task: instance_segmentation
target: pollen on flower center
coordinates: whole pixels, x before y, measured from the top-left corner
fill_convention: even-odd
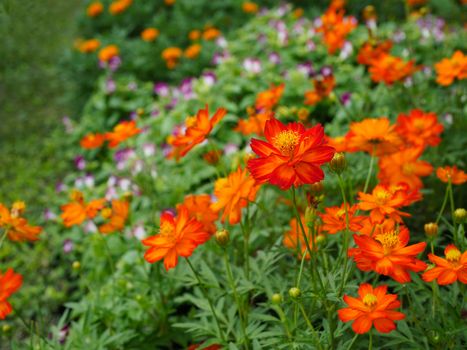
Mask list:
[[[397,232],[393,231],[392,232],[382,233],[384,234],[377,235],[376,240],[380,242],[386,250],[389,250],[395,247],[399,242],[399,238]]]
[[[391,195],[392,194],[388,191],[384,190],[378,190],[380,191],[376,191],[375,195],[378,203],[380,204],[384,204],[389,198]]]
[[[371,307],[375,306],[377,303],[377,298],[374,294],[370,293],[369,293],[365,295],[363,299],[363,302],[366,306]]]
[[[174,234],[174,225],[168,222],[163,222],[160,227],[159,234],[165,237],[165,238],[174,240],[175,239]]]
[[[285,130],[280,132],[277,136],[275,136],[273,140],[273,144],[282,154],[291,156],[293,152],[298,144],[300,139],[300,136],[298,132],[289,130]]]
[[[411,175],[414,171],[414,167],[412,163],[405,163],[402,168],[402,172],[407,175]]]
[[[446,259],[451,262],[457,262],[460,260],[461,254],[459,250],[457,249],[450,249],[446,254]]]

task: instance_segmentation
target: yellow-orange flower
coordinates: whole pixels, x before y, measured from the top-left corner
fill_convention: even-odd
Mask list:
[[[125,200],[112,200],[112,208],[104,208],[101,213],[107,213],[104,215],[107,222],[99,226],[99,232],[106,234],[115,232],[120,231],[125,227],[125,223],[128,217],[129,211],[129,203]]]
[[[357,21],[352,17],[344,17],[345,12],[341,5],[336,3],[337,5],[332,4],[328,9],[321,17],[322,24],[317,30],[318,32],[322,32],[324,40],[330,54],[334,53],[344,45],[347,35],[354,30],[357,25]]]
[[[461,252],[455,245],[451,244],[445,248],[445,259],[444,259],[433,254],[428,254],[429,260],[436,266],[428,269],[422,276],[422,279],[427,282],[430,282],[436,279],[439,285],[446,285],[454,283],[458,280],[463,284],[467,284],[467,251]]]
[[[14,203],[13,204],[11,210],[6,207],[0,203],[0,228],[4,229],[6,233],[8,238],[13,241],[23,242],[24,241],[33,241],[38,240],[38,235],[42,232],[42,228],[38,226],[30,226],[27,220],[21,216],[25,210],[25,203],[19,201]]]
[[[109,143],[109,148],[114,148],[118,146],[122,142],[135,135],[139,134],[142,130],[136,127],[136,122],[132,120],[133,121],[123,121],[115,126],[112,132],[106,132],[105,136]]]
[[[119,48],[115,45],[108,45],[100,50],[98,56],[100,61],[104,62],[108,62],[109,61],[113,58],[119,55]]]
[[[272,83],[269,89],[262,91],[258,93],[256,98],[255,107],[259,110],[263,109],[270,110],[276,106],[281,98],[283,94],[285,88],[285,84],[283,83],[277,86]]]
[[[401,59],[401,58],[393,56],[389,54],[382,54],[377,60],[373,60],[370,65],[369,71],[371,75],[371,79],[375,82],[383,82],[387,85],[391,85],[406,78],[410,76],[420,68],[415,65],[413,60],[406,62]]]
[[[232,172],[228,177],[218,179],[215,183],[214,194],[218,200],[211,205],[211,209],[217,212],[223,210],[221,221],[224,222],[228,219],[229,223],[232,225],[239,223],[241,221],[242,209],[249,204],[247,203],[255,200],[257,191],[259,190],[260,186],[256,184],[254,179],[249,175],[246,169],[241,170],[240,166],[236,171]]]
[[[213,234],[215,233],[217,229],[215,223],[218,218],[218,212],[211,209],[212,201],[210,195],[206,194],[199,195],[189,195],[185,197],[183,203],[177,205],[177,209],[183,206],[188,210],[189,216],[190,218],[194,218],[203,224],[204,228],[208,233]]]
[[[247,1],[242,4],[242,8],[243,12],[248,13],[257,13],[259,8],[257,4],[253,2]]]
[[[0,320],[6,319],[4,318],[13,311],[11,304],[6,300],[21,287],[22,283],[22,275],[14,273],[13,268],[8,268],[5,273],[0,272]]]
[[[91,53],[96,51],[100,46],[100,41],[96,39],[91,39],[83,41],[78,45],[78,50],[83,53]]]
[[[452,84],[455,79],[462,80],[467,78],[467,55],[464,55],[461,51],[457,50],[451,58],[445,58],[435,64],[435,68],[437,75],[437,83],[443,86],[448,86]]]
[[[317,78],[313,80],[314,90],[309,91],[305,92],[305,100],[304,105],[314,105],[325,98],[329,96],[333,90],[335,86],[335,80],[333,74],[322,78]]]
[[[100,15],[103,12],[104,8],[103,4],[101,2],[97,1],[92,3],[87,7],[87,15],[90,17],[96,17]]]
[[[109,11],[112,15],[116,15],[122,13],[132,4],[132,0],[118,0],[113,2],[112,2],[109,7]]]
[[[106,138],[104,134],[94,133],[90,133],[86,135],[80,140],[80,146],[85,149],[93,149],[101,147],[105,141]]]
[[[176,1],[177,0],[164,0],[165,5],[170,6],[174,5]]]
[[[458,185],[465,183],[467,180],[467,174],[462,170],[457,168],[457,166],[444,166],[446,167],[441,167],[437,168],[436,174],[439,179],[443,182],[448,183],[449,181],[453,184]]]
[[[205,30],[202,35],[204,40],[209,40],[207,41],[213,40],[220,36],[221,34],[221,32],[217,29],[212,27]]]
[[[199,38],[200,40],[201,35],[201,31],[199,30],[191,30],[188,35],[189,40],[194,41],[198,40]]]
[[[245,135],[256,134],[262,137],[265,126],[266,121],[272,118],[274,114],[272,111],[266,110],[258,113],[254,113],[249,115],[248,119],[240,119],[235,129],[234,130],[239,132]]]
[[[141,32],[141,39],[147,42],[151,42],[155,40],[159,35],[159,30],[151,27],[152,28],[147,28]]]
[[[389,53],[392,47],[392,43],[390,40],[386,40],[386,41],[378,43],[369,42],[365,42],[361,47],[358,54],[357,59],[357,63],[364,65],[372,65],[373,61],[378,60],[383,56]]]
[[[177,47],[168,47],[162,51],[161,56],[165,61],[167,66],[169,69],[173,69],[177,64],[179,59],[182,57],[183,53],[181,49]]]
[[[426,145],[437,146],[441,141],[440,134],[443,132],[444,128],[442,124],[438,123],[437,116],[435,113],[426,113],[418,109],[410,110],[410,114],[406,115],[402,113],[398,115],[395,131],[406,141],[413,145],[425,147]]]
[[[364,217],[355,215],[357,209],[356,205],[351,206],[347,204],[347,216],[345,208],[343,203],[339,208],[338,206],[325,208],[325,213],[320,214],[323,223],[322,230],[330,234],[335,234],[345,230],[347,226],[350,231],[355,232],[359,231],[363,227],[361,223],[364,221]],[[346,224],[348,219],[348,225]]]
[[[190,45],[186,50],[185,49],[184,56],[190,59],[193,59],[199,56],[201,49],[202,48],[200,44],[192,44],[194,45]]]
[[[61,217],[65,226],[70,227],[74,225],[79,225],[87,219],[91,219],[95,217],[98,213],[105,205],[105,199],[99,199],[93,200],[88,203],[84,202],[84,197],[82,193],[78,191],[74,190],[70,196],[71,202],[60,207],[62,211]]]

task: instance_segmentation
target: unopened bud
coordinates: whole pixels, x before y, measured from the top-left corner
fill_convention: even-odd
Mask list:
[[[316,243],[318,243],[318,244],[325,241],[326,240],[326,236],[321,234],[319,234],[316,238]]]
[[[142,108],[138,108],[136,111],[136,112],[138,116],[142,116],[144,113],[144,109]]]
[[[323,181],[319,181],[319,182],[314,183],[310,185],[311,191],[312,191],[317,194],[322,192],[324,188]]]
[[[364,8],[362,13],[363,17],[366,21],[373,19],[376,19],[376,14],[375,7],[371,5],[369,5]]]
[[[428,237],[433,237],[437,236],[438,232],[438,225],[435,223],[431,222],[424,225],[424,229],[425,233]]]
[[[278,305],[282,303],[283,299],[281,294],[277,293],[276,293],[271,296],[271,302],[276,305]]]
[[[290,297],[295,299],[300,297],[301,293],[300,289],[296,287],[292,287],[289,291],[289,295]]]
[[[215,238],[217,243],[222,247],[223,247],[227,246],[230,240],[230,235],[228,231],[224,229],[222,230],[218,230],[215,234]]]
[[[458,223],[464,223],[467,217],[467,213],[466,209],[462,208],[459,208],[455,210],[453,214],[454,218],[454,221]]]
[[[347,166],[347,162],[344,154],[339,152],[335,153],[333,158],[332,159],[329,164],[330,168],[334,173],[339,174],[343,173]]]
[[[79,270],[81,267],[81,265],[79,261],[75,261],[74,263],[73,261],[72,268],[75,270]]]
[[[11,330],[11,326],[8,324],[4,324],[2,327],[2,331],[5,333],[7,333]]]

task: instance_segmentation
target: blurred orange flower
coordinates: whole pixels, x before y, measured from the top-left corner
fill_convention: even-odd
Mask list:
[[[115,232],[120,231],[125,227],[125,223],[128,217],[129,211],[129,205],[128,201],[124,200],[112,200],[111,204],[113,208],[104,208],[101,213],[107,221],[107,222],[99,226],[99,232],[106,234]]]
[[[96,17],[100,15],[103,12],[104,8],[103,4],[101,2],[97,1],[92,3],[87,7],[87,15],[90,17]]]
[[[201,49],[202,48],[200,44],[195,44],[191,45],[186,49],[184,53],[185,57],[190,58],[188,59],[193,59],[199,56]]]
[[[314,90],[305,92],[305,100],[304,105],[314,105],[330,95],[335,87],[335,80],[333,74],[325,77],[319,78],[313,80]]]
[[[400,303],[397,299],[398,296],[394,294],[387,294],[387,286],[384,285],[374,288],[369,284],[365,283],[360,285],[358,292],[359,297],[355,298],[344,294],[344,301],[349,307],[343,308],[338,310],[338,316],[342,322],[348,322],[354,320],[352,324],[352,328],[355,333],[362,334],[369,332],[373,325],[379,333],[389,333],[396,328],[394,321],[405,319],[405,314],[393,310],[400,307]]]
[[[448,183],[450,180],[453,185],[459,185],[465,183],[467,180],[467,174],[462,170],[457,168],[457,166],[447,166],[443,167],[438,167],[436,173],[437,177],[443,182]]]
[[[393,56],[389,54],[382,54],[377,60],[373,60],[370,66],[369,71],[371,75],[371,79],[375,82],[383,82],[387,85],[391,85],[406,78],[410,76],[420,68],[415,65],[413,60],[406,62],[401,59],[401,58]]]
[[[347,35],[357,27],[357,20],[353,17],[345,17],[344,14],[343,4],[340,2],[335,2],[335,5],[331,4],[327,11],[321,16],[321,26],[317,28],[317,31],[323,33],[323,38],[330,54],[334,53],[344,45]]]
[[[100,41],[96,39],[90,39],[82,42],[78,45],[78,50],[83,53],[91,53],[97,50],[100,46]]]
[[[202,35],[204,40],[209,40],[207,41],[213,40],[220,36],[221,34],[221,32],[217,29],[212,27],[205,30]]]
[[[444,252],[446,260],[433,254],[428,254],[429,260],[436,266],[430,269],[423,273],[422,278],[425,282],[430,282],[436,279],[439,285],[446,285],[454,283],[458,280],[463,284],[467,284],[467,251],[463,251],[462,255],[460,251],[455,245],[451,244],[445,248]]]
[[[6,300],[21,287],[22,283],[22,275],[14,273],[13,268],[8,268],[5,273],[0,272],[0,320],[6,319],[4,318],[13,311],[11,304]]]
[[[183,206],[187,209],[190,218],[194,218],[198,221],[202,223],[205,231],[211,234],[215,233],[217,229],[215,223],[218,218],[218,212],[211,209],[212,201],[210,195],[206,194],[201,194],[199,195],[189,195],[185,197],[183,203],[177,205],[177,210]]]
[[[164,266],[167,271],[177,265],[179,256],[183,257],[187,257],[191,256],[196,247],[206,242],[211,236],[204,228],[203,224],[194,218],[190,218],[187,208],[180,205],[177,209],[178,214],[176,218],[171,214],[166,212],[161,215],[161,219],[159,233],[142,241],[142,244],[149,247],[144,256],[145,260],[151,263],[164,259]]]
[[[93,200],[88,203],[85,202],[83,194],[80,191],[74,190],[70,195],[71,202],[60,207],[62,211],[61,217],[65,226],[70,227],[74,225],[79,225],[87,219],[91,219],[95,217],[102,208],[104,208],[105,203],[105,199],[99,199]]]
[[[418,109],[413,109],[408,115],[402,114],[398,114],[395,130],[403,139],[413,145],[426,147],[426,145],[437,146],[441,141],[440,134],[443,132],[444,128],[442,124],[438,123],[437,116],[435,113],[426,113]]]
[[[116,56],[120,55],[119,54],[119,48],[115,45],[108,45],[100,50],[98,56],[100,61],[104,62],[108,62],[109,61]]]
[[[174,5],[176,1],[177,0],[164,0],[165,5],[170,6]]]
[[[189,40],[194,41],[198,40],[199,38],[200,40],[201,35],[201,31],[199,30],[191,30],[188,35]]]
[[[274,114],[272,111],[266,110],[258,113],[254,113],[249,115],[248,119],[240,119],[237,125],[234,130],[239,132],[244,135],[257,134],[258,136],[262,136],[265,127],[266,121],[272,118]]]
[[[335,234],[342,231],[346,230],[346,223],[347,219],[344,204],[339,207],[338,206],[325,208],[325,213],[319,213],[323,223],[322,230],[330,234]],[[365,218],[361,216],[354,216],[357,209],[356,205],[351,206],[347,204],[348,227],[350,231],[355,232],[359,231],[362,227],[361,223]]]
[[[105,141],[106,138],[104,134],[94,133],[90,133],[86,135],[80,140],[80,146],[85,149],[93,149],[101,147]]]
[[[285,84],[283,83],[276,86],[272,83],[269,89],[262,91],[257,94],[255,105],[256,109],[260,110],[264,109],[269,110],[273,109],[278,103],[282,96],[285,88]]]
[[[183,53],[181,49],[177,47],[168,47],[162,51],[161,56],[165,61],[167,66],[169,69],[173,69],[177,64],[179,59],[182,57]]]
[[[372,65],[373,61],[378,60],[383,56],[389,53],[392,47],[392,41],[386,40],[387,41],[377,43],[371,42],[365,42],[361,47],[357,56],[357,63],[364,65]]]
[[[109,143],[109,148],[114,148],[118,146],[122,142],[128,139],[137,134],[141,133],[141,129],[137,128],[136,122],[132,120],[133,121],[122,121],[114,127],[113,131],[105,134],[106,139]]]
[[[237,170],[229,174],[228,177],[216,180],[214,188],[214,194],[218,200],[211,205],[211,209],[217,212],[223,210],[221,221],[224,223],[228,218],[229,224],[233,225],[241,222],[242,208],[246,207],[248,203],[255,200],[256,194],[260,187],[256,184],[254,179],[249,175],[246,169],[241,170],[240,166]]]
[[[260,157],[248,160],[248,169],[257,182],[261,184],[267,182],[278,187],[283,190],[289,189],[293,185],[296,187],[306,184],[311,184],[322,180],[324,176],[321,166],[331,160],[334,154],[335,150],[326,144],[323,127],[319,124],[309,129],[305,129],[303,125],[299,123],[292,123],[284,125],[274,117],[266,121],[264,133],[267,141],[256,139],[251,139],[251,149]]]
[[[463,54],[459,49],[453,55],[451,58],[445,58],[435,64],[435,68],[437,75],[437,83],[443,86],[448,86],[452,84],[457,77],[458,80],[462,80],[467,78],[467,56]]]
[[[259,8],[257,4],[253,2],[247,1],[242,4],[242,8],[243,12],[248,13],[257,13]]]
[[[309,261],[310,256],[307,250],[306,242],[301,228],[298,219],[294,218],[290,220],[290,230],[284,233],[283,242],[284,246],[298,253],[298,258],[301,259],[305,253],[306,254],[305,259]],[[320,232],[319,226],[315,227],[316,230],[315,241],[313,242],[311,229],[306,223],[305,219],[303,215],[301,215],[301,220],[311,250],[317,250],[317,244],[324,236]]]
[[[39,239],[38,236],[42,231],[42,228],[38,226],[30,226],[27,220],[22,217],[26,207],[24,202],[18,201],[13,203],[11,210],[10,210],[2,204],[0,202],[0,228],[4,229],[6,233],[8,238],[13,241],[23,242],[24,241],[35,241]]]
[[[202,142],[208,137],[214,126],[227,114],[227,110],[223,108],[219,108],[215,113],[211,119],[209,119],[209,112],[207,104],[205,109],[200,109],[195,117],[186,118],[186,129],[184,133],[179,135],[173,136],[168,138],[168,143],[173,146],[173,149],[168,156],[169,159],[175,157],[177,160],[186,155],[193,147]]]
[[[147,42],[151,42],[155,40],[159,35],[159,30],[155,28],[152,27],[148,28],[147,28],[141,32],[141,39]]]
[[[112,2],[109,7],[109,11],[112,15],[116,15],[122,13],[132,4],[132,0],[118,0],[113,2]]]

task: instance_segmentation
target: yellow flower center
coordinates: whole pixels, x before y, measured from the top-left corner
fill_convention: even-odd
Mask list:
[[[425,125],[425,123],[423,119],[415,119],[413,123],[414,127],[420,130],[424,129]]]
[[[377,303],[378,299],[377,298],[374,294],[370,293],[369,293],[364,296],[363,301],[364,304],[369,307],[374,307]]]
[[[191,127],[195,125],[196,125],[197,118],[194,116],[190,116],[192,117],[187,117],[186,121],[185,119],[185,124],[187,128]]]
[[[171,241],[175,241],[175,237],[174,230],[175,229],[174,225],[169,222],[162,222],[160,227],[159,234],[163,236],[167,239]]]
[[[291,156],[299,142],[300,136],[298,132],[289,130],[285,130],[280,132],[277,136],[274,137],[273,141],[273,145],[284,155]]]
[[[414,170],[414,166],[413,163],[405,163],[404,165],[403,163],[402,171],[405,175],[409,175],[413,174]]]
[[[383,246],[386,254],[388,253],[400,242],[399,239],[398,233],[396,231],[393,231],[389,232],[377,235],[375,239],[380,242]]]
[[[378,204],[385,204],[390,197],[391,197],[391,193],[389,191],[382,189],[376,191],[375,196]]]
[[[107,219],[111,217],[112,213],[112,209],[110,208],[104,208],[101,212],[101,216],[105,219]]]
[[[446,259],[450,262],[454,262],[454,263],[459,261],[461,256],[461,254],[459,250],[457,249],[450,249],[446,254]]]
[[[79,191],[77,190],[73,190],[70,195],[70,199],[73,201],[78,202],[82,202],[84,199],[83,194]]]
[[[336,215],[337,215],[338,218],[340,218],[344,216],[345,214],[345,209],[343,208],[339,210]]]

